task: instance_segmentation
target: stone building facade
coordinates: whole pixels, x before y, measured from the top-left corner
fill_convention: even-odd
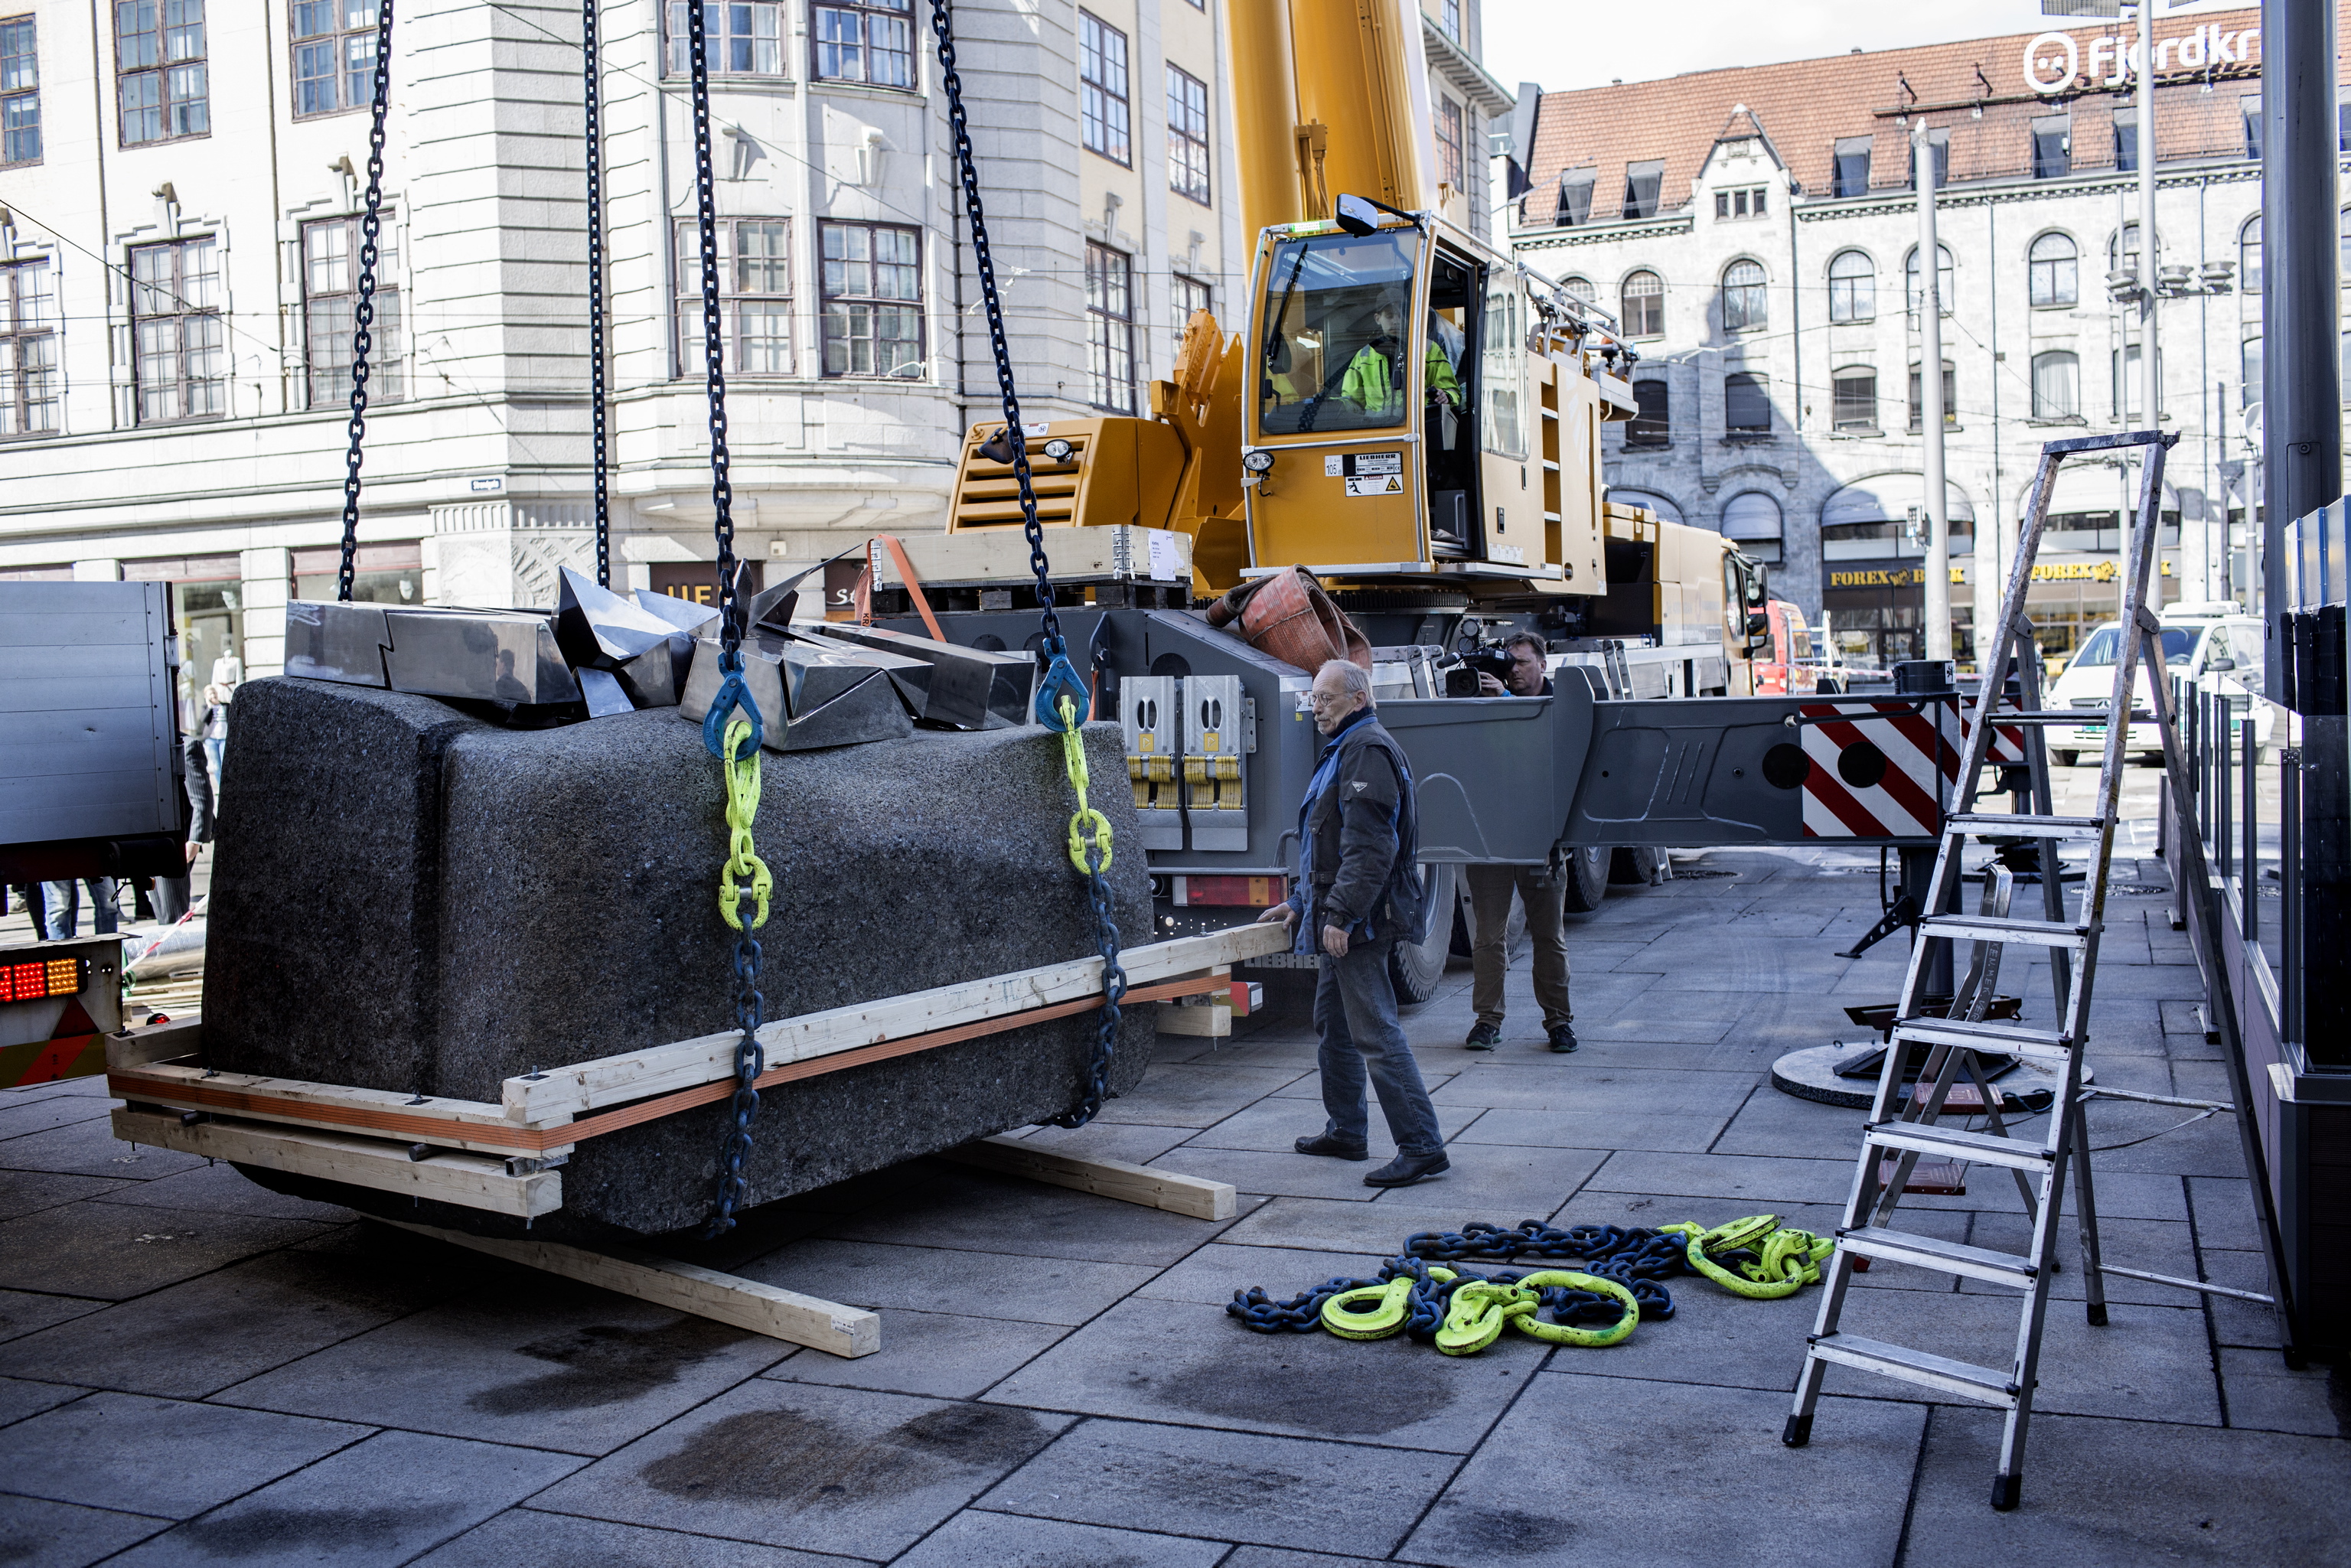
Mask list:
[[[1828,622],[1848,658],[1872,664],[1920,655],[1923,548],[1912,518],[1924,501],[1911,131],[1923,120],[1937,159],[1955,645],[1965,658],[1973,623],[1991,613],[2043,440],[2139,425],[2140,308],[2109,298],[2109,271],[2137,267],[2137,166],[2128,40],[2104,26],[1749,68],[1541,96],[1522,148],[1511,239],[1522,260],[1620,316],[1642,355],[1633,376],[1645,415],[1607,434],[1605,476],[1614,496],[1730,535],[1777,564],[1774,592]],[[2260,396],[2259,13],[2248,10],[2158,19],[2156,71],[2160,419],[2183,437],[2168,460],[2163,568],[2167,598],[2243,598],[2260,576],[2246,538]],[[2053,653],[2114,612],[2127,472],[2082,464],[2060,481],[2031,607]]]
[[[355,246],[369,145],[373,0],[0,0],[0,577],[168,580],[198,678],[229,657],[253,675],[279,667],[287,597],[331,595],[341,504]],[[926,5],[911,0],[736,0],[708,8],[737,549],[779,573],[854,549],[873,529],[940,527],[963,429],[996,409],[995,374],[961,210]],[[392,60],[379,356],[368,423],[360,593],[410,602],[548,603],[558,566],[592,560],[580,8],[543,0],[414,0],[399,7]],[[954,8],[965,89],[1026,413],[1042,420],[1144,409],[1188,308],[1242,297],[1218,0],[964,0]],[[714,554],[684,3],[604,0],[602,16],[612,535],[615,582],[704,593]]]

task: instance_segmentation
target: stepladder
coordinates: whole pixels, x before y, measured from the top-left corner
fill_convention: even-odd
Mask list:
[[[2277,1310],[2289,1361],[2295,1361],[2293,1318],[2260,1144],[2248,1114],[2235,1116],[2263,1228],[2273,1291],[2266,1295],[2104,1264],[2100,1252],[2085,1103],[2099,1096],[2232,1112],[2252,1103],[2241,1048],[2231,1053],[2232,1105],[2091,1087],[2085,1051],[2132,720],[2155,722],[2162,736],[2172,810],[2188,799],[2187,770],[2169,703],[2159,618],[2151,602],[2165,453],[2177,436],[2137,431],[2045,444],[1994,626],[1978,632],[1981,693],[1939,839],[1878,1084],[1865,1124],[1856,1170],[1782,1438],[1792,1448],[1808,1444],[1829,1368],[1840,1365],[2003,1409],[2005,1416],[1990,1501],[2001,1511],[2020,1503],[2026,1442],[2042,1366],[2067,1177],[2072,1176],[2087,1325],[2105,1325],[2105,1274],[2265,1302]],[[2041,711],[2039,646],[2025,601],[2059,469],[2068,456],[2138,448],[2142,482],[2119,591],[2122,632],[2109,692],[2093,810],[2084,816],[2054,813],[2043,728],[2083,723],[2082,711]],[[2007,1364],[1986,1364],[1941,1353],[1955,1346],[1903,1345],[1855,1333],[1844,1320],[1871,1314],[1852,1277],[1857,1260],[1885,1260],[2018,1291],[2018,1322]],[[1920,1156],[2008,1168],[2022,1198],[2031,1238],[2021,1253],[1963,1244],[1903,1227],[1898,1206]],[[2048,1024],[1984,1016],[2005,952],[2021,947],[2047,953],[2054,1017]],[[1979,794],[1995,725],[2026,729],[2031,810],[1979,810]],[[1982,894],[1973,913],[1959,908],[1970,845],[1983,840],[2035,846],[2041,907],[2029,918],[2011,906],[2017,885],[2009,865],[1984,865]],[[2056,1083],[2038,1130],[2005,1124],[1991,1080],[2015,1061],[2036,1065]],[[1964,944],[1972,957],[1948,1006],[1926,1001],[1937,958],[1954,959]],[[2075,900],[2067,899],[2066,848],[2087,852]],[[2200,890],[2206,881],[2199,853],[2191,853],[2188,878]],[[1952,1090],[1965,1080],[1977,1092],[1954,1103]]]

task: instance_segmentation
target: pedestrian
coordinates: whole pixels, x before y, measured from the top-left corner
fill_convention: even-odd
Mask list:
[[[54,941],[69,939],[78,935],[79,889],[86,885],[91,894],[92,934],[111,935],[119,931],[118,883],[111,877],[87,877],[78,882],[72,879],[41,883],[47,937]]]
[[[166,926],[175,924],[189,912],[192,902],[192,870],[204,847],[214,836],[214,799],[203,736],[190,733],[183,740],[183,788],[193,811],[185,851],[187,870],[176,876],[156,877],[154,903],[158,920]]]
[[[1416,811],[1409,768],[1394,737],[1377,722],[1368,674],[1351,661],[1332,660],[1321,666],[1310,692],[1315,725],[1326,739],[1301,809],[1298,877],[1290,898],[1262,912],[1260,922],[1280,922],[1293,932],[1293,951],[1321,955],[1314,1009],[1326,1125],[1322,1133],[1295,1140],[1298,1153],[1356,1161],[1369,1158],[1366,1080],[1376,1093],[1398,1152],[1394,1160],[1363,1177],[1366,1185],[1384,1187],[1407,1186],[1449,1169],[1436,1113],[1400,1023],[1389,964],[1396,942],[1421,942],[1428,915],[1417,865]]]
[[[1465,1042],[1469,1051],[1490,1051],[1499,1044],[1505,1014],[1504,992],[1509,917],[1514,893],[1524,909],[1526,929],[1532,945],[1532,982],[1551,1051],[1573,1053],[1579,1046],[1573,1028],[1563,903],[1567,882],[1563,861],[1548,865],[1474,864],[1465,867],[1471,902],[1474,1025]],[[1548,649],[1543,638],[1520,631],[1502,643],[1511,661],[1506,678],[1480,674],[1481,695],[1488,696],[1550,696],[1553,689],[1547,674]]]

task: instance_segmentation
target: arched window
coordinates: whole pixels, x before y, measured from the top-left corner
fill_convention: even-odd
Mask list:
[[[2109,241],[2109,270],[2126,270],[2137,277],[2139,269],[2139,225],[2134,222],[2124,225]],[[2161,241],[2159,231],[2157,239],[2158,258],[2159,262]]]
[[[2346,270],[2344,276],[2351,276],[2351,208],[2345,208],[2339,216],[2339,239],[2342,260],[2341,264]]]
[[[1625,431],[1625,444],[1629,447],[1660,447],[1670,444],[1670,398],[1667,382],[1663,376],[1648,376],[1634,380],[1633,388],[1637,412]]]
[[[1829,265],[1829,312],[1832,322],[1866,321],[1875,319],[1875,264],[1865,253],[1855,249],[1839,253]]]
[[[1759,491],[1747,491],[1732,497],[1724,507],[1721,515],[1721,533],[1757,558],[1775,564],[1780,558],[1783,531],[1783,515],[1781,506],[1771,496]]]
[[[1596,300],[1596,291],[1591,280],[1581,276],[1569,276],[1561,286],[1565,293],[1588,304]]]
[[[1877,431],[1876,379],[1874,367],[1854,366],[1837,370],[1832,374],[1834,430],[1841,433],[1865,433]]]
[[[2073,306],[2078,302],[2078,249],[2074,240],[2061,233],[2044,234],[2032,241],[2028,253],[2030,302],[2032,307]]]
[[[2240,273],[2241,292],[2249,296],[2259,296],[2262,290],[2262,221],[2258,213],[2242,226],[2240,237]]]
[[[1948,248],[1938,244],[1938,262],[1937,286],[1940,315],[1949,316],[1952,313],[1955,295],[1953,257]],[[1915,246],[1906,259],[1906,311],[1915,317],[1919,309],[1920,286],[1918,256]]]
[[[1947,428],[1956,426],[1958,423],[1955,369],[1951,362],[1944,361],[1941,373],[1944,423]],[[1909,408],[1909,430],[1915,434],[1923,428],[1922,388],[1920,368],[1913,364],[1908,376]]]
[[[2078,355],[2071,351],[2054,350],[2034,355],[2031,363],[2032,419],[2043,422],[2078,422],[2082,416]]]
[[[1626,335],[1633,338],[1661,337],[1664,333],[1663,310],[1664,284],[1655,272],[1641,270],[1629,275],[1622,284],[1620,321]]]
[[[1740,330],[1764,327],[1767,317],[1765,274],[1760,264],[1750,260],[1739,260],[1726,268],[1722,277],[1722,324],[1725,330]]]
[[[1729,433],[1741,434],[1770,434],[1771,428],[1771,413],[1768,390],[1768,378],[1753,372],[1732,372],[1725,378],[1725,426]]]

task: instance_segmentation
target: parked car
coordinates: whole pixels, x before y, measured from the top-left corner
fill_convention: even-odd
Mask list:
[[[2173,604],[2160,613],[2167,675],[2191,677],[2201,690],[2228,690],[2235,712],[2251,716],[2260,746],[2269,747],[2275,719],[2275,706],[2261,697],[2263,625],[2232,602]],[[2110,697],[2114,669],[2121,646],[2122,624],[2109,621],[2095,627],[2067,663],[2045,699],[2050,708],[2105,709]],[[2096,752],[2105,745],[2104,719],[2070,728],[2053,728],[2048,733],[2052,761],[2061,766],[2075,765],[2084,752]],[[2126,741],[2128,750],[2149,761],[2161,760],[2161,737],[2153,723],[2132,724]],[[2135,707],[2147,710],[2153,701],[2145,667],[2137,674]]]

